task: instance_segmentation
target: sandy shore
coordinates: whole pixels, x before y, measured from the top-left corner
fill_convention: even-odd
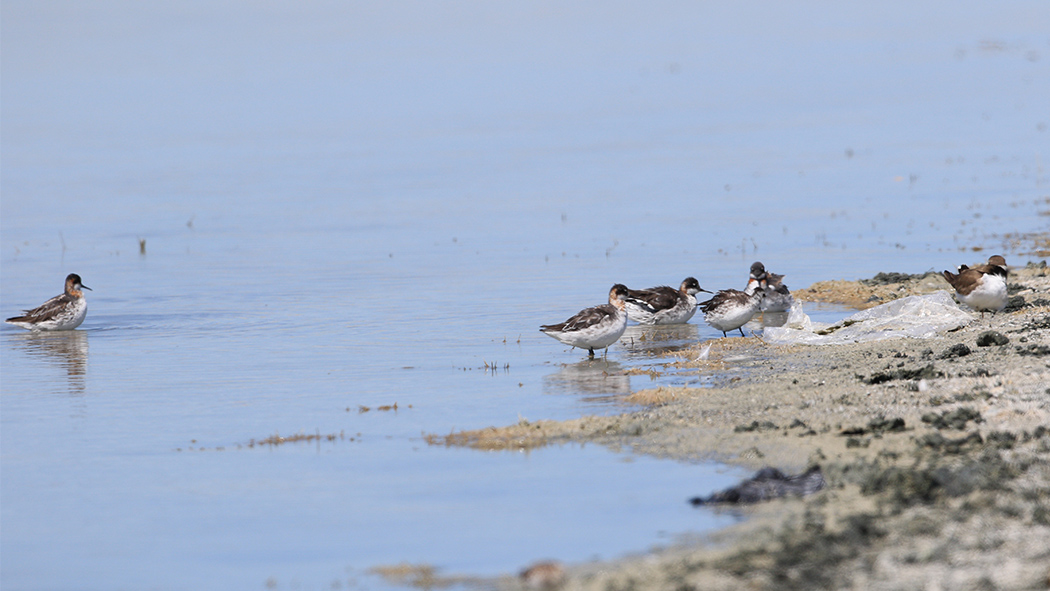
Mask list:
[[[773,346],[756,337],[718,339],[675,354],[677,366],[694,367],[715,379],[712,388],[663,388],[633,393],[631,399],[645,409],[612,417],[586,417],[565,422],[543,421],[429,437],[430,444],[497,449],[518,449],[568,442],[597,443],[660,457],[715,460],[756,469],[769,465],[791,473],[819,464],[828,486],[812,496],[777,500],[743,508],[749,519],[708,539],[616,562],[555,567],[557,586],[567,589],[1047,589],[1050,575],[1050,281],[1045,264],[1012,269],[1008,311],[973,317],[968,326],[927,339],[902,339],[828,346]],[[943,280],[933,276],[884,276],[876,282],[841,282],[796,292],[801,299],[819,291],[823,300],[850,301],[859,307],[947,287]],[[683,500],[714,491],[682,491]],[[524,583],[505,578],[501,584],[513,588]]]

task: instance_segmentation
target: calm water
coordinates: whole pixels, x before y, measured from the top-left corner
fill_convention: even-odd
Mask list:
[[[1046,230],[1050,15],[1043,2],[891,4],[862,8],[756,2],[497,6],[484,2],[276,3],[252,11],[242,3],[3,3],[2,8],[0,310],[6,318],[59,292],[64,274],[77,271],[91,288],[89,318],[76,332],[36,336],[6,325],[0,333],[0,527],[0,583],[6,589],[308,589],[385,586],[364,574],[370,566],[410,561],[477,575],[513,571],[538,559],[611,558],[731,523],[733,517],[690,509],[684,499],[729,484],[743,473],[716,464],[670,462],[587,445],[498,454],[426,446],[423,433],[624,411],[614,397],[658,383],[704,384],[694,375],[616,377],[536,330],[604,299],[611,284],[674,285],[694,274],[707,289],[744,286],[750,262],[760,260],[796,288],[827,278],[861,278],[885,270],[921,272],[985,258],[962,248],[985,247],[1022,264],[1003,234]],[[654,366],[657,350],[719,335],[696,318],[662,340],[626,340],[609,352],[609,369]],[[336,435],[333,441],[249,447],[277,433]]]

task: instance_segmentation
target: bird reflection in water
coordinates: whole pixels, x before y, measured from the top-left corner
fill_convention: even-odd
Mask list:
[[[84,393],[88,354],[88,332],[81,330],[69,331],[36,331],[23,333],[12,336],[12,341],[22,348],[28,357],[41,360],[47,363],[58,367],[65,371],[70,394],[80,395]]]
[[[745,326],[756,333],[760,332],[763,327],[784,327],[790,317],[790,312],[763,311],[755,315]]]
[[[625,368],[617,362],[598,359],[586,359],[576,363],[563,365],[558,371],[544,377],[544,393],[551,394],[583,395],[588,402],[602,402],[614,398],[630,395],[630,377],[624,374]]]
[[[602,403],[619,402],[632,394],[629,370],[643,363],[649,368],[654,359],[660,358],[666,353],[684,349],[696,343],[699,337],[697,325],[693,324],[676,324],[672,325],[632,325],[627,327],[618,344],[614,345],[613,354],[619,353],[624,362],[598,359],[592,360],[586,359],[577,363],[563,365],[558,371],[544,377],[544,393],[554,394],[583,396],[586,402]]]
[[[695,344],[700,339],[697,324],[647,325],[628,325],[620,342],[627,350],[629,359],[659,357],[665,354],[687,348]]]

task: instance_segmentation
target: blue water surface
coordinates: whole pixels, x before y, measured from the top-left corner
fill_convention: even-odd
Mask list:
[[[751,262],[761,260],[794,288],[822,280],[944,269],[1002,252],[1013,265],[1025,263],[1025,233],[1046,231],[1050,15],[1041,1],[854,5],[666,2],[647,3],[313,2],[4,2],[0,10],[0,184],[0,310],[6,318],[59,293],[65,274],[76,271],[91,288],[89,317],[77,332],[36,335],[5,325],[0,335],[0,584],[6,589],[307,589],[393,586],[364,575],[371,566],[407,562],[432,565],[446,573],[499,574],[541,559],[609,559],[729,525],[735,517],[691,509],[684,499],[725,486],[746,474],[720,464],[659,460],[594,446],[566,445],[527,452],[485,452],[427,445],[424,434],[630,410],[618,396],[659,383],[705,385],[695,373],[624,377],[617,370],[660,364],[660,350],[721,336],[698,318],[668,341],[624,340],[597,363],[536,331],[604,300],[613,282],[641,288],[697,277],[706,289],[743,288]],[[251,445],[277,434],[322,435],[320,442]],[[816,310],[817,319],[834,320],[850,313],[833,307]]]

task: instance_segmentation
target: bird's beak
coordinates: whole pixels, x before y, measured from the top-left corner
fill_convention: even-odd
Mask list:
[[[700,292],[709,293],[714,293],[702,288],[699,289]]]
[[[93,291],[92,289],[84,285],[80,285],[81,289],[87,289],[85,290]]]

